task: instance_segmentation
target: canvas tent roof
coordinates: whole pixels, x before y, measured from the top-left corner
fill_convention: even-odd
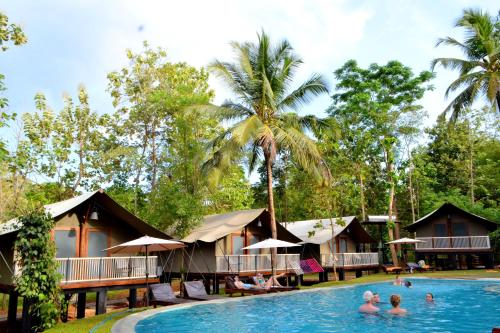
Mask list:
[[[309,220],[290,222],[286,223],[286,228],[291,232],[298,237],[305,243],[322,244],[332,239],[331,221],[329,217],[324,219]],[[340,234],[349,227],[353,227],[352,237],[363,243],[369,243],[374,242],[373,238],[362,228],[355,216],[346,216],[348,217],[332,218],[333,222],[334,233],[333,238]],[[341,219],[343,223],[340,223]]]
[[[412,232],[416,230],[420,226],[424,224],[429,221],[431,217],[435,216],[439,216],[439,214],[444,214],[453,211],[457,211],[474,218],[480,223],[484,223],[488,230],[493,231],[498,227],[498,224],[494,222],[475,214],[471,213],[460,208],[450,203],[445,203],[437,209],[429,213],[408,226],[405,228],[409,231]]]
[[[202,225],[192,231],[189,235],[182,239],[183,242],[192,243],[198,241],[209,242],[213,242],[234,232],[238,232],[246,226],[260,217],[263,216],[261,220],[263,224],[267,223],[269,221],[267,209],[263,208],[255,209],[243,210],[220,214],[205,216]],[[278,223],[277,226],[278,236],[284,232],[288,235],[291,241],[297,242],[301,241]],[[267,214],[264,219],[263,214]]]
[[[120,205],[109,196],[102,190],[98,190],[93,192],[89,192],[73,198],[44,206],[46,212],[51,214],[52,217],[56,219],[80,205],[92,200],[99,207],[111,212],[126,223],[145,235],[163,238],[171,238],[171,237],[143,221]],[[13,219],[3,224],[0,224],[0,236],[18,231],[21,227],[21,226],[17,219]]]

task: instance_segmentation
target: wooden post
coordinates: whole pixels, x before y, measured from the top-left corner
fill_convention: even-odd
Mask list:
[[[75,318],[80,319],[85,318],[86,299],[86,293],[84,292],[82,293],[78,293],[77,306],[77,317]]]
[[[61,312],[60,316],[61,320],[63,323],[68,321],[68,309],[69,301],[71,297],[71,294],[67,293],[65,293],[64,296],[64,307]]]
[[[8,314],[7,322],[8,326],[8,332],[12,333],[17,331],[16,327],[17,317],[17,313],[18,293],[15,291],[10,291],[9,293]]]
[[[136,288],[133,288],[129,289],[129,308],[131,309],[136,307],[137,303],[137,290]]]
[[[96,293],[96,310],[95,314],[98,315],[106,313],[107,297],[107,291],[105,290],[101,290]]]
[[[356,278],[362,277],[362,270],[356,270],[355,272]]]
[[[345,280],[345,271],[344,269],[340,269],[338,270],[339,274],[339,281],[341,281]]]
[[[22,320],[21,331],[23,333],[31,333],[31,329],[32,319],[29,309],[31,303],[28,298],[23,298]]]

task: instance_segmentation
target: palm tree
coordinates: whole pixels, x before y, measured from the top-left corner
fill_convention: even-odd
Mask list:
[[[500,111],[500,43],[500,26],[499,15],[493,17],[487,13],[480,10],[465,9],[462,17],[458,19],[455,26],[465,30],[465,40],[461,42],[451,37],[439,39],[436,46],[443,45],[453,46],[461,50],[465,54],[465,59],[453,58],[438,58],[433,60],[431,64],[433,70],[439,63],[446,69],[459,70],[459,77],[449,85],[444,96],[463,88],[463,89],[452,101],[444,111],[446,113],[452,110],[451,120],[455,119],[478,98],[482,95],[486,96],[493,106],[496,104],[497,110]]]
[[[220,177],[223,171],[245,153],[249,152],[249,171],[253,170],[258,161],[264,160],[267,176],[268,208],[271,218],[272,237],[276,239],[277,234],[273,196],[273,177],[272,173],[273,163],[280,152],[287,151],[298,165],[315,176],[324,178],[328,172],[314,141],[304,133],[321,123],[315,116],[299,117],[294,111],[317,95],[328,92],[326,83],[320,75],[314,74],[294,90],[290,89],[297,69],[303,61],[295,55],[288,41],[284,40],[273,47],[268,36],[263,31],[258,37],[258,43],[242,43],[232,42],[231,45],[237,57],[237,63],[231,63],[216,61],[210,65],[210,70],[227,84],[236,96],[238,101],[225,101],[220,109],[223,120],[232,123],[213,143],[214,154],[204,165],[204,169],[209,171],[211,177]]]

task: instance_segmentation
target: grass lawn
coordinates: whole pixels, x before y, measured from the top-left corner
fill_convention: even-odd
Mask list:
[[[46,332],[51,333],[61,333],[65,332],[80,333],[87,333],[98,324],[105,320],[107,321],[95,331],[97,333],[110,332],[111,328],[116,321],[134,312],[142,311],[149,308],[139,308],[132,311],[120,310],[102,315],[73,321],[66,323],[61,323]],[[443,271],[423,273],[403,274],[400,276],[405,279],[418,277],[441,278],[459,278],[463,279],[486,278],[500,278],[500,270],[461,270],[457,271]],[[332,281],[316,284],[312,286],[305,286],[300,289],[309,289],[325,287],[351,285],[362,283],[367,283],[391,280],[395,278],[395,274],[376,273],[378,274],[364,275],[363,277],[344,281]],[[223,294],[223,288],[220,293]]]

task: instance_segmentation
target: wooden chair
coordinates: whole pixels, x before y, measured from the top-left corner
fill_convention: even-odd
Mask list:
[[[386,274],[393,273],[400,274],[403,270],[403,268],[398,266],[388,265],[382,265],[382,268]]]
[[[176,297],[172,289],[171,285],[167,283],[161,284],[154,284],[149,286],[150,303],[155,308],[159,305],[169,305],[182,304],[191,302],[191,300],[184,299]]]
[[[268,293],[268,291],[264,289],[260,288],[261,289],[257,288],[245,289],[237,288],[234,283],[234,278],[230,276],[226,276],[225,279],[225,293],[231,296],[236,293],[241,293],[241,296],[244,296],[244,294],[250,294],[254,295],[259,294],[264,294]]]
[[[272,286],[268,289],[265,289],[269,292],[279,292],[288,291],[297,290],[300,288],[293,286]],[[252,278],[255,284],[258,285],[257,278],[257,276],[255,276]]]

